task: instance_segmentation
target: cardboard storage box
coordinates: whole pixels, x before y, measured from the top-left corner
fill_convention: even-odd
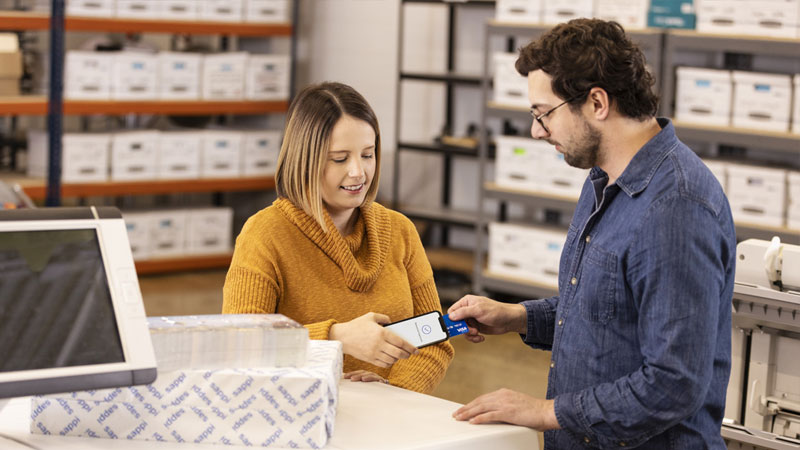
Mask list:
[[[149,212],[136,212],[122,211],[123,219],[125,223],[129,242],[134,260],[138,261],[142,260],[146,260],[150,258],[150,237],[152,232],[151,227],[151,223],[152,219]]]
[[[566,238],[566,233],[513,224],[493,222],[489,224],[489,237],[488,270],[494,274],[527,280],[547,285],[557,286],[560,257],[564,242]]]
[[[110,144],[111,138],[110,134],[65,133],[62,137],[62,166],[61,181],[65,183],[83,183],[108,181]],[[39,131],[33,131],[28,133],[28,176],[46,177],[48,172],[49,152],[48,133]]]
[[[695,0],[697,19],[697,30],[701,32],[721,34],[740,34],[748,20],[747,0]]]
[[[648,9],[650,4],[648,0],[596,0],[594,17],[605,20],[615,21],[621,24],[626,30],[643,29],[647,27],[647,17]]]
[[[199,12],[199,5],[197,0],[158,0],[160,16],[167,20],[180,20],[193,21],[198,20]]]
[[[199,3],[199,12],[198,16],[200,20],[207,21],[232,22],[239,22],[243,21],[243,14],[244,0],[197,0]]]
[[[728,173],[728,188],[726,193],[730,204],[734,220],[753,224],[779,227],[785,224],[787,170],[780,169],[730,164],[727,169]]]
[[[116,133],[112,136],[111,151],[111,179],[115,181],[133,181],[152,180],[156,178],[159,137],[159,132],[154,130],[146,131],[132,131]]]
[[[689,67],[678,67],[676,71],[677,75],[676,102],[676,120],[704,124],[724,126],[730,125],[730,121],[733,85],[730,71]]]
[[[245,81],[245,97],[249,100],[283,100],[288,99],[289,95],[290,73],[290,59],[288,55],[250,55],[247,62]]]
[[[243,52],[205,55],[203,62],[202,89],[202,98],[209,100],[240,100],[244,98],[245,74],[249,55]]]
[[[291,21],[290,4],[290,0],[246,0],[245,7],[245,14],[244,16],[245,22],[260,23],[287,23]]]
[[[492,56],[494,71],[493,86],[493,98],[495,102],[511,106],[530,107],[527,92],[527,78],[519,74],[516,70],[514,65],[518,55],[515,53],[494,53]]]
[[[203,139],[202,134],[195,131],[162,132],[159,139],[157,174],[158,179],[194,179],[200,177],[200,167]]]
[[[158,57],[158,97],[162,99],[175,100],[199,100],[201,96],[200,90],[203,61],[203,55],[198,53],[159,52]]]
[[[126,51],[113,53],[113,76],[111,89],[112,99],[123,100],[131,100],[154,99],[158,97],[158,57],[155,53],[133,52]]]
[[[554,151],[556,150],[547,143],[527,138],[506,136],[496,136],[495,183],[500,186],[524,190],[536,191],[539,187],[538,177],[540,162],[540,154],[539,147],[548,146]]]
[[[177,257],[185,255],[186,224],[187,216],[186,210],[162,210],[149,212],[151,219],[150,254],[152,258],[162,258]]]
[[[19,44],[18,37],[12,33],[0,33],[0,96],[16,96],[20,95],[20,79],[23,73],[22,58],[22,54],[19,50]]]
[[[186,254],[219,254],[232,252],[233,224],[233,208],[206,208],[189,210],[188,213],[186,239]]]
[[[500,22],[530,24],[537,24],[541,22],[542,14],[542,0],[497,0],[495,10],[495,19]]]
[[[338,385],[342,369],[341,343],[337,341],[310,341],[308,349],[308,362],[300,368],[260,368],[209,370],[188,370],[159,373],[157,381],[151,385],[64,394],[32,398],[32,433],[90,436],[107,438],[291,448],[323,448],[333,433],[338,399]]]
[[[647,26],[657,28],[666,28],[695,29],[696,25],[696,17],[693,0],[650,0],[650,4],[647,16]]]
[[[122,18],[146,19],[161,18],[161,10],[158,4],[165,0],[116,0],[116,16]]]
[[[732,126],[765,130],[788,132],[789,126],[791,105],[792,85],[791,77],[787,75],[734,71],[733,75],[734,89]]]
[[[203,140],[201,160],[201,177],[208,178],[226,178],[235,177],[240,174],[242,147],[244,136],[243,132],[226,130],[206,130],[203,134]]]
[[[64,94],[65,98],[88,100],[107,100],[111,99],[112,73],[114,62],[113,54],[108,52],[74,51],[70,50],[66,52],[65,63],[65,69]]]
[[[258,131],[256,132],[246,132],[244,136],[244,140],[242,152],[242,161],[241,174],[245,176],[261,176],[275,174],[282,136],[281,131]]]
[[[115,0],[69,0],[65,2],[65,11],[67,15],[74,16],[107,17],[112,17],[115,13]]]
[[[793,87],[793,111],[792,115],[793,119],[792,132],[795,133],[800,134],[800,74],[795,74],[793,78],[794,80]]]
[[[762,0],[757,2],[747,1],[744,5],[746,9],[745,22],[740,32],[747,35],[764,36],[783,38],[793,38],[800,37],[800,0]]]
[[[548,24],[556,24],[565,22],[577,18],[591,18],[594,14],[594,0],[573,0],[569,1],[543,1],[542,22]]]

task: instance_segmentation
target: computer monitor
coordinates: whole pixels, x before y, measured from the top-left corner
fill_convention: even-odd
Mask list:
[[[124,222],[118,209],[106,207],[50,208],[0,211],[0,398],[115,387],[150,383],[156,379],[156,365],[137,277]]]

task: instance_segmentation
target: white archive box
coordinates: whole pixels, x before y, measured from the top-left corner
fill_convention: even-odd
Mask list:
[[[198,100],[201,96],[200,90],[203,61],[203,55],[198,53],[174,52],[159,52],[158,57],[158,97],[162,99],[177,100]]]
[[[124,220],[133,258],[137,261],[142,260],[146,260],[150,258],[151,235],[152,218],[148,211],[143,212],[137,211],[135,212],[123,211],[122,215]]]
[[[113,70],[111,92],[112,99],[121,100],[130,100],[153,99],[158,98],[158,56],[154,53],[125,51],[113,53]]]
[[[558,274],[561,251],[566,237],[565,233],[512,224],[494,222],[489,224],[489,237],[488,270],[494,274],[527,280],[554,286],[558,284]]]
[[[196,0],[199,4],[199,12],[198,16],[200,20],[209,21],[232,22],[239,22],[243,21],[243,14],[244,0]]]
[[[244,97],[245,74],[249,55],[245,52],[235,52],[204,55],[201,86],[203,99],[216,100],[236,99],[241,101]]]
[[[240,171],[244,133],[240,131],[226,130],[205,130],[203,133],[203,140],[201,158],[201,177],[206,178],[222,178],[235,177],[240,175]]]
[[[285,23],[290,22],[291,18],[290,9],[290,0],[246,0],[245,7],[245,13],[244,18],[245,22],[260,23]]]
[[[281,100],[288,99],[289,95],[290,71],[290,59],[288,55],[250,55],[247,62],[245,80],[245,98],[252,100]]]
[[[495,52],[492,57],[494,71],[493,80],[493,98],[495,102],[513,106],[530,107],[527,92],[527,78],[519,74],[515,68],[515,63],[517,59],[518,55],[514,53],[509,53]]]
[[[727,191],[727,169],[728,163],[723,161],[703,159],[702,161],[709,169],[718,181],[722,187],[723,191]]]
[[[101,182],[108,180],[110,143],[111,139],[111,134],[64,133],[62,137],[62,166],[61,181],[66,183]],[[40,131],[33,131],[28,133],[28,176],[46,177],[48,172],[49,154],[48,133]]]
[[[249,131],[244,134],[244,141],[242,151],[242,161],[241,174],[245,176],[249,176],[270,175],[275,173],[281,144],[282,132],[278,131]]]
[[[187,214],[186,210],[161,210],[149,212],[151,218],[150,251],[151,258],[163,258],[181,256],[185,254],[185,244]]]
[[[72,16],[110,17],[111,17],[115,14],[115,0],[69,0],[65,2],[65,14]]]
[[[750,1],[745,2],[746,12],[746,21],[739,32],[743,34],[784,38],[793,38],[800,37],[800,0],[761,0],[756,2]]]
[[[795,204],[800,205],[800,172],[790,171],[787,176],[787,193],[789,202]]]
[[[622,25],[626,30],[647,28],[647,15],[650,4],[649,0],[595,0],[595,12],[594,17],[600,19],[610,21],[615,21]]]
[[[187,211],[187,220],[185,249],[187,254],[214,254],[229,253],[232,249],[233,209],[220,207],[216,208],[193,209]]]
[[[146,130],[144,131],[129,131],[116,133],[112,136],[111,149],[111,180],[116,181],[139,181],[156,179],[157,173],[157,163],[160,132],[155,130]]]
[[[210,370],[247,367],[300,367],[306,364],[309,339],[308,330],[297,322],[281,314],[216,314],[212,315],[148,317],[148,325],[159,372],[187,369],[203,369]]]
[[[138,18],[149,19],[162,17],[159,5],[163,0],[116,0],[116,16],[123,18]]]
[[[199,11],[199,6],[197,0],[158,0],[159,6],[159,14],[166,20],[179,20],[194,21],[198,19]]]
[[[71,50],[66,52],[65,66],[64,97],[74,99],[97,100],[109,100],[111,96],[112,77],[110,76],[114,63],[113,54],[108,52],[78,51]]]
[[[792,89],[791,76],[775,74],[735,71],[732,73],[734,86],[732,121],[732,126],[785,132],[789,129]]]
[[[497,0],[495,10],[495,19],[501,22],[512,23],[537,24],[541,22],[542,12],[542,0]]]
[[[558,1],[545,1],[543,4],[542,19],[542,23],[549,24],[556,24],[566,22],[573,19],[580,18],[591,18],[594,14],[594,0],[560,0]]]
[[[793,119],[792,132],[795,133],[800,134],[800,74],[795,74],[793,78],[794,82],[793,83],[794,88],[793,91],[793,111],[792,115]]]
[[[710,33],[737,34],[743,30],[748,20],[748,0],[695,0],[696,22],[696,27],[697,31]]]
[[[787,173],[786,169],[781,169],[729,164],[727,169],[728,175],[728,188],[726,192],[731,208],[733,216],[736,221],[769,226],[783,226],[786,209],[786,191]]]
[[[309,341],[307,363],[301,367],[268,368],[229,368],[217,370],[190,369],[159,373],[157,380],[150,385],[32,397],[31,431],[35,433],[89,436],[107,438],[291,448],[322,448],[333,434],[338,400],[338,386],[342,370],[341,342],[336,341]],[[69,426],[78,422],[83,426]]]
[[[203,139],[202,133],[194,131],[169,131],[160,133],[159,143],[157,177],[161,179],[191,179],[200,178],[201,169],[200,169]]]
[[[538,149],[542,146],[543,142],[527,138],[500,135],[495,137],[496,148],[495,167],[495,183],[500,186],[524,190],[537,191],[540,186],[537,175],[540,171],[540,159],[541,155]]]
[[[730,124],[733,85],[730,71],[690,67],[678,67],[676,71],[677,75],[676,101],[676,119],[683,121],[713,125],[726,126]]]

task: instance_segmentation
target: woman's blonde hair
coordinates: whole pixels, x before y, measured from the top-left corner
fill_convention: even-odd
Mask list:
[[[363,206],[370,204],[375,199],[379,183],[380,169],[380,134],[376,115],[363,96],[350,86],[335,82],[325,82],[305,87],[295,98],[290,105],[276,171],[276,183],[278,196],[286,198],[316,220],[327,233],[327,228],[324,218],[324,209],[321,192],[321,180],[330,144],[332,131],[335,125],[344,114],[367,122],[375,131],[375,172],[366,194]]]

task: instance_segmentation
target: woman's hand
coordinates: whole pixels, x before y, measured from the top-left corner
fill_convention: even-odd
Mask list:
[[[355,382],[359,381],[362,382],[380,382],[385,384],[389,384],[388,380],[372,372],[365,370],[358,370],[346,373],[343,375],[345,379],[349,379]]]
[[[370,312],[348,322],[335,324],[330,328],[329,339],[341,341],[343,346],[343,353],[348,354],[358,359],[382,368],[389,368],[400,359],[405,359],[419,351],[414,346],[382,326],[382,324],[387,324],[391,322],[387,315]]]

